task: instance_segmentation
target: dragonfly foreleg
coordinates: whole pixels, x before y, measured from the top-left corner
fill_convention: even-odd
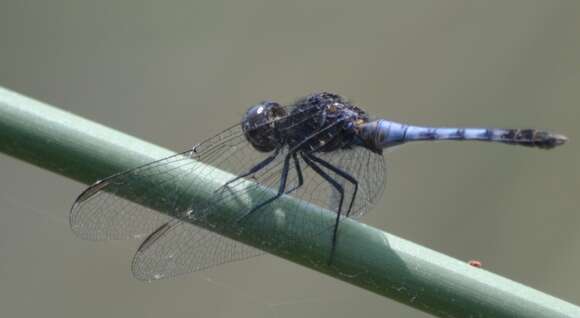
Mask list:
[[[296,152],[292,154],[292,157],[294,162],[297,175],[298,179],[298,185],[287,191],[286,194],[289,194],[301,187],[304,183],[303,175],[302,172],[298,157]]]
[[[240,217],[237,221],[238,222],[242,221],[251,214],[259,209],[275,200],[284,194],[289,170],[289,165],[290,159],[291,154],[287,154],[284,160],[281,177],[278,191],[276,195],[269,199],[257,205],[244,215]]]
[[[280,151],[278,147],[273,154],[269,156],[265,159],[254,166],[245,173],[244,173],[225,183],[222,187],[226,187],[230,185],[232,183],[238,180],[254,174],[259,171],[265,167],[275,159],[278,155]]]

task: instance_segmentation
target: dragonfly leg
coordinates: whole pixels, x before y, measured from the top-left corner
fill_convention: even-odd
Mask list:
[[[241,222],[251,214],[266,205],[272,202],[277,199],[284,194],[289,170],[289,165],[291,157],[289,153],[284,160],[281,177],[278,191],[276,195],[269,199],[257,205],[244,215],[239,218],[236,222]]]
[[[295,166],[296,171],[298,178],[298,185],[291,189],[286,192],[286,194],[289,194],[294,191],[301,187],[304,183],[303,175],[302,172],[298,157],[296,152],[292,154],[292,156]]]
[[[238,176],[231,180],[225,183],[222,187],[226,187],[230,185],[232,183],[238,180],[246,177],[255,173],[259,171],[265,167],[275,159],[278,155],[280,150],[277,148],[274,153],[265,159],[254,166],[247,172]]]
[[[348,181],[354,186],[352,197],[346,215],[347,218],[350,214],[356,198],[359,183],[354,177],[345,171],[318,157],[311,153],[308,154],[309,159],[316,162],[330,170],[334,172]]]
[[[341,213],[344,197],[344,188],[340,184],[321,169],[317,164],[310,160],[309,154],[305,153],[301,153],[302,157],[307,165],[308,165],[318,174],[324,179],[328,182],[340,193],[340,197],[338,209],[336,213],[336,219],[333,231],[331,243],[331,251],[330,256],[328,262],[329,266],[332,261],[335,252],[337,241],[337,233],[340,220]]]
[[[273,197],[261,203],[252,209],[245,215],[238,219],[238,223],[241,221],[252,213],[275,200],[284,194],[289,170],[289,161],[291,156],[296,157],[295,155],[298,150],[309,141],[329,129],[343,122],[344,121],[338,121],[320,131],[306,138],[296,145],[290,148],[284,160],[284,164],[278,193]],[[280,149],[278,147],[274,154],[263,161],[250,170],[248,173],[237,177],[225,184],[227,185],[236,180],[244,176],[252,174],[251,171],[257,168],[261,169],[273,160],[278,154]],[[299,166],[298,160],[296,158],[295,163],[299,180],[299,185],[290,191],[296,190],[303,182],[302,172]]]

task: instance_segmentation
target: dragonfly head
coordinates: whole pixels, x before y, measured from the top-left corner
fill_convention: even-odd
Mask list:
[[[256,150],[263,152],[271,152],[280,146],[281,140],[280,135],[277,129],[279,124],[279,120],[287,115],[286,109],[276,102],[268,101],[264,101],[248,109],[242,120],[241,126],[246,138]]]

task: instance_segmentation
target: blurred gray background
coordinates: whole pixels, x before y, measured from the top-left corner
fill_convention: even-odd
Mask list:
[[[0,4],[0,85],[14,90],[171,149],[182,150],[239,120],[247,107],[266,98],[286,103],[313,91],[328,90],[345,95],[376,116],[418,124],[549,128],[569,135],[571,143],[551,152],[482,143],[427,143],[411,145],[388,152],[389,180],[384,198],[364,222],[462,260],[480,259],[486,269],[575,303],[580,303],[579,163],[580,67],[580,1],[292,1],[41,1],[3,0]],[[139,242],[96,243],[79,240],[68,228],[68,209],[83,185],[0,154],[0,308],[4,317],[160,317],[188,316],[193,317],[354,317],[358,316],[427,317],[423,313],[272,256],[264,256],[173,279],[146,284],[131,278],[130,260]]]

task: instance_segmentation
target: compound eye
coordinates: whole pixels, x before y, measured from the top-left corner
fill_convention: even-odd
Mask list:
[[[272,124],[277,120],[285,116],[286,112],[284,108],[278,103],[269,101],[265,101],[254,106],[248,109],[242,120],[244,130],[259,128],[260,126]]]
[[[246,113],[242,121],[242,128],[246,138],[258,151],[267,152],[273,151],[278,146],[280,141],[278,132],[276,131],[277,121],[286,115],[286,110],[278,103],[270,101],[265,101],[250,108]]]
[[[286,116],[286,111],[280,104],[275,102],[268,101],[263,103],[263,107],[262,112],[266,113],[269,119],[273,121],[279,119],[284,116]]]

